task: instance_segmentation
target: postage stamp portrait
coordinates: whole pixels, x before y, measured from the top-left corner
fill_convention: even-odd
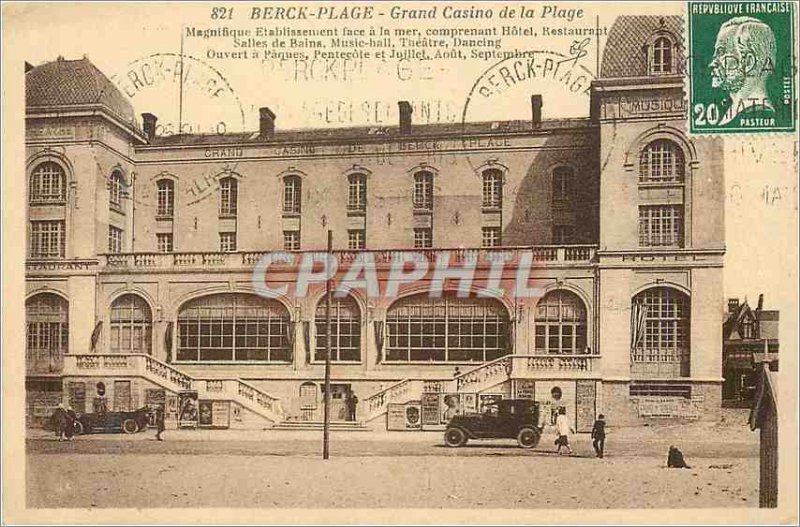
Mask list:
[[[690,106],[691,110],[690,129],[691,133],[762,133],[794,131],[797,113],[795,78],[796,66],[794,24],[794,4],[790,2],[690,2],[688,10]]]

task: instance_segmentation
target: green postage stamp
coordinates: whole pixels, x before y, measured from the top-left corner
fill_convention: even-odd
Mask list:
[[[793,132],[796,126],[797,106],[795,84],[796,61],[794,3],[790,2],[690,2],[688,6],[690,110],[690,132],[696,134]]]

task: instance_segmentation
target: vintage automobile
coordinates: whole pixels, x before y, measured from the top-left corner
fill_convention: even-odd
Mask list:
[[[534,448],[539,442],[543,427],[539,423],[539,404],[529,399],[506,399],[491,402],[486,405],[483,413],[475,413],[455,416],[449,421],[444,436],[445,445],[452,447],[461,447],[470,439],[514,438],[522,448]]]
[[[84,434],[100,432],[117,432],[121,431],[127,434],[131,434],[139,432],[146,429],[150,421],[149,410],[146,408],[141,408],[136,410],[127,412],[112,412],[79,414],[75,426],[75,434]]]

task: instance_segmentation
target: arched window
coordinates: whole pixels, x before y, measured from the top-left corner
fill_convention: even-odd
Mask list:
[[[233,293],[223,293],[206,296],[189,301],[180,308],[177,323],[178,333],[177,360],[196,362],[214,361],[231,362],[265,361],[288,362],[292,359],[293,330],[288,311],[280,302],[249,294]]]
[[[284,214],[301,214],[301,199],[302,181],[299,175],[289,175],[284,178],[283,210]]]
[[[583,301],[574,293],[563,290],[556,290],[548,293],[537,304],[535,315],[535,347],[536,353],[560,354],[576,354],[585,353],[587,348],[587,314]]]
[[[124,178],[122,172],[118,170],[114,170],[110,175],[108,184],[109,192],[109,206],[120,211],[122,207],[121,202],[124,182]]]
[[[501,208],[503,195],[503,175],[501,171],[496,169],[489,169],[484,171],[482,175],[483,181],[482,206],[485,208]]]
[[[683,182],[685,174],[685,157],[682,149],[675,142],[665,139],[658,139],[648,144],[642,151],[640,155],[640,170],[639,179],[641,183],[654,182],[660,183]]]
[[[361,319],[359,307],[352,297],[348,296],[343,298],[332,298],[331,305],[331,361],[361,361]],[[326,324],[326,304],[323,296],[317,307],[315,318],[316,336],[315,361],[325,361],[327,337]]]
[[[152,317],[151,310],[147,302],[139,296],[134,294],[125,294],[114,300],[111,306],[110,321],[110,344],[109,348],[111,353],[136,353],[151,354],[152,334]]]
[[[686,294],[672,288],[656,287],[645,290],[634,297],[632,303],[631,328],[632,369],[657,375],[676,376],[689,376],[690,344],[690,301]]]
[[[26,365],[29,372],[36,373],[60,373],[63,368],[63,357],[68,351],[69,332],[68,317],[69,306],[67,301],[58,295],[51,293],[39,293],[26,301]]]
[[[363,212],[366,210],[367,198],[367,175],[358,173],[360,174],[350,174],[348,177],[348,211],[359,212]]]
[[[61,166],[54,162],[45,162],[38,165],[33,171],[30,178],[29,195],[29,202],[32,204],[55,203],[60,203],[66,201],[66,178],[65,173]]]
[[[431,298],[426,294],[415,295],[397,300],[389,309],[386,316],[387,338],[386,361],[391,362],[480,362],[493,360],[511,352],[510,322],[507,310],[497,300],[482,298],[459,298],[447,292],[442,298]]]
[[[655,41],[652,47],[652,51],[651,74],[667,74],[672,73],[672,62],[673,48],[672,43],[667,37],[658,37]]]
[[[238,181],[232,177],[226,177],[219,180],[220,194],[220,216],[236,216],[237,212],[238,194]]]
[[[414,179],[413,204],[415,209],[429,211],[431,211],[433,207],[433,173],[426,171],[416,172]]]
[[[169,179],[162,179],[157,182],[157,217],[171,218],[174,213],[174,182]]]

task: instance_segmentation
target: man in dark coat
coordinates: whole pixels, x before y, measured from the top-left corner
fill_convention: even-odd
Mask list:
[[[165,428],[165,420],[164,411],[163,407],[160,405],[155,408],[155,422],[157,431],[156,438],[158,441],[162,441],[161,435]]]
[[[70,419],[65,408],[60,402],[51,417],[50,421],[58,441],[63,441],[65,432],[67,428],[67,424]]]
[[[354,392],[350,392],[349,396],[346,401],[347,409],[347,421],[356,421],[356,411],[358,402],[358,398]]]
[[[605,424],[604,415],[600,414],[594,424],[591,433],[591,437],[593,440],[593,446],[598,458],[603,458],[604,452],[605,430]]]

